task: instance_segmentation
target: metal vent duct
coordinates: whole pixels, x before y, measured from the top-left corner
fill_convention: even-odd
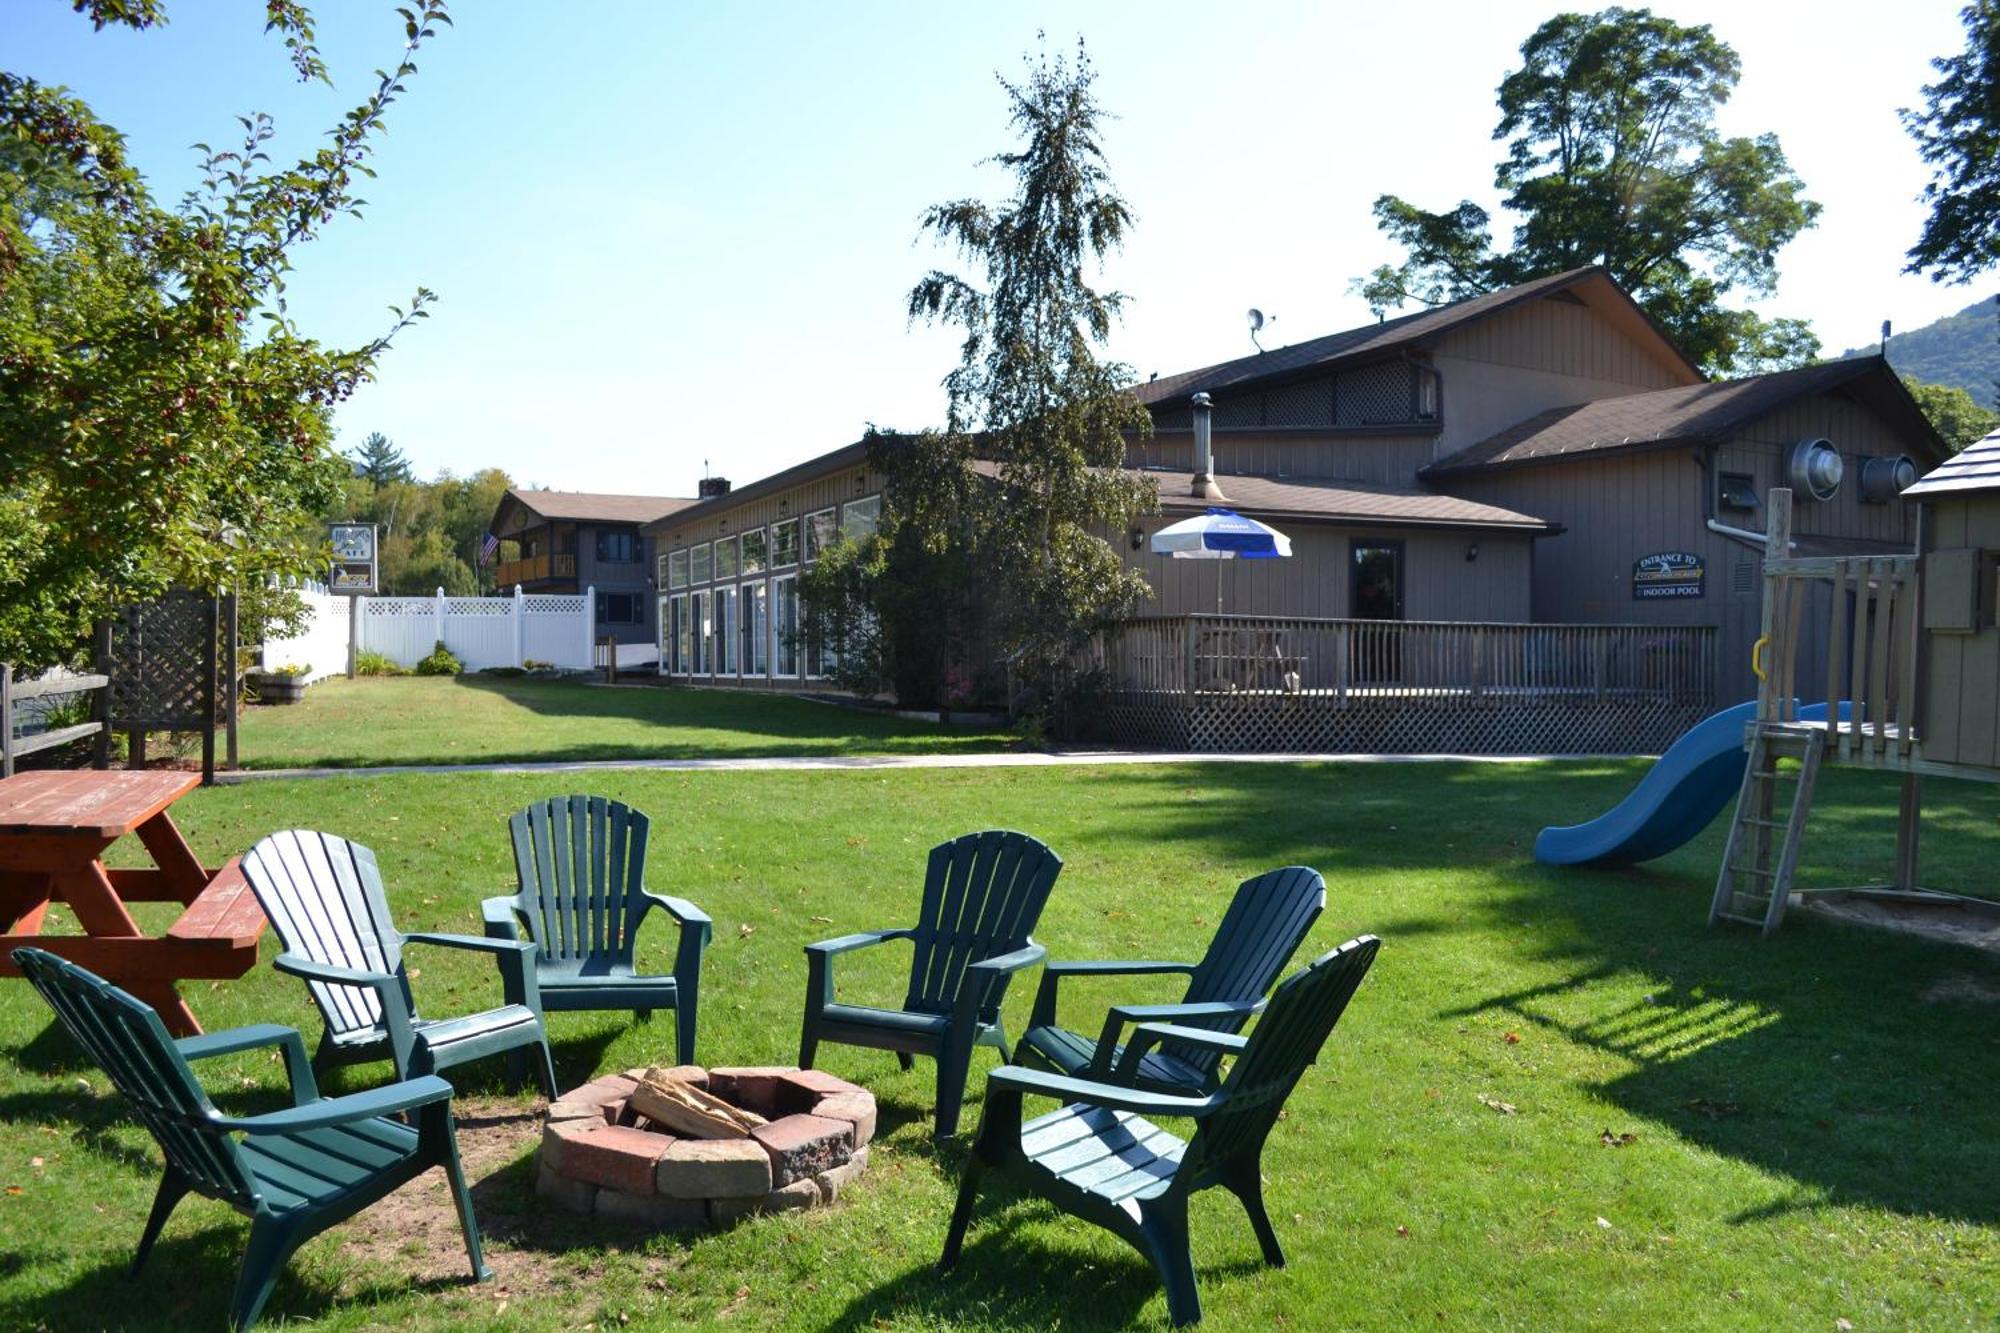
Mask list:
[[[1826,438],[1800,440],[1792,449],[1787,460],[1786,478],[1795,495],[1823,502],[1831,499],[1838,492],[1844,476],[1844,462],[1837,448]]]

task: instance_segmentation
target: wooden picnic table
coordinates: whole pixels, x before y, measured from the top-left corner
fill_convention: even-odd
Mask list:
[[[161,771],[36,771],[0,780],[0,931],[0,976],[18,976],[11,951],[25,945],[44,948],[102,975],[156,1007],[169,1029],[182,1036],[202,1031],[175,987],[177,979],[233,979],[253,967],[266,919],[234,858],[216,870],[202,865],[171,820],[169,806],[200,784],[199,774]],[[186,909],[161,937],[145,936],[126,907],[128,902],[180,902]],[[135,832],[155,863],[151,868],[109,869],[101,854],[117,840]],[[65,903],[84,932],[80,935],[43,935],[42,926],[51,902]]]

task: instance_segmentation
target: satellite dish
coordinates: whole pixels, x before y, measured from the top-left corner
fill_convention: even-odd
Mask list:
[[[1256,308],[1252,308],[1247,311],[1247,318],[1251,340],[1254,346],[1260,353],[1264,350],[1258,340],[1257,334],[1264,329],[1267,324],[1275,322],[1275,316],[1266,316],[1264,312]]]

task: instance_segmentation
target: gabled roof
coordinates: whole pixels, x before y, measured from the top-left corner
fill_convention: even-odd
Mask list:
[[[1663,353],[1684,367],[1691,378],[1702,378],[1701,372],[1651,321],[1601,266],[1588,266],[1449,304],[1195,370],[1158,378],[1134,388],[1141,403],[1152,406],[1203,392],[1211,393],[1302,377],[1340,364],[1385,358],[1408,349],[1427,347],[1458,328],[1523,303],[1580,288],[1622,304],[1655,335]]]
[[[1798,399],[1838,389],[1847,390],[1896,427],[1914,446],[1930,451],[1920,465],[1944,456],[1943,444],[1914,400],[1880,356],[1852,358],[1734,380],[1633,393],[1547,410],[1422,469],[1421,475],[1430,478],[1621,451],[1721,443],[1751,422]]]
[[[511,501],[544,521],[644,523],[660,518],[696,503],[695,498],[593,493],[510,488],[502,499],[501,510]]]
[[[1905,497],[1934,498],[1944,494],[2000,490],[2000,431],[1996,431],[1950,457],[1916,483],[1902,492]]]
[[[1162,511],[1170,514],[1197,513],[1218,504],[1258,518],[1343,523],[1361,526],[1499,530],[1548,535],[1560,531],[1560,526],[1545,519],[1496,506],[1432,492],[1349,481],[1319,481],[1240,474],[1217,474],[1214,479],[1228,499],[1212,500],[1192,496],[1190,473],[1145,469],[1135,473],[1158,481]]]
[[[656,538],[666,535],[671,528],[687,523],[700,521],[742,503],[822,477],[849,467],[867,464],[870,440],[864,438],[710,498],[683,502],[642,529],[643,535]],[[668,517],[675,521],[671,526],[665,522]]]

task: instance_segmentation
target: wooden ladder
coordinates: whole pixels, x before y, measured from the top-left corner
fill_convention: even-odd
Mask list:
[[[1760,721],[1752,734],[1749,756],[1712,903],[1709,924],[1725,921],[1758,926],[1767,937],[1779,927],[1787,907],[1825,742],[1824,730]],[[1800,765],[1795,773],[1780,769],[1781,759],[1796,759]],[[1783,818],[1778,816],[1783,788],[1790,788]]]

